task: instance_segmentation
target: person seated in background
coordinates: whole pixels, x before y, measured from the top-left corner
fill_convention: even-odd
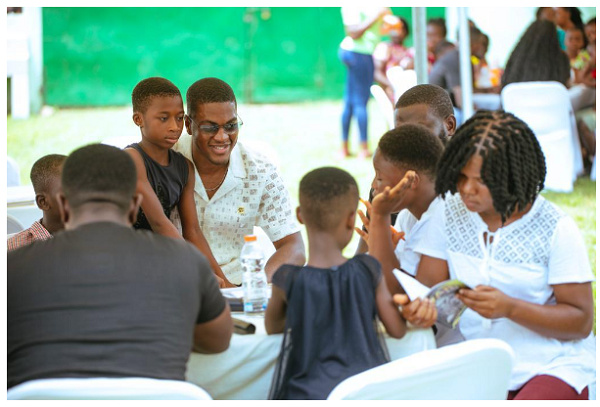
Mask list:
[[[572,77],[573,83],[579,83],[578,73],[590,59],[590,55],[587,49],[587,39],[583,30],[577,27],[572,27],[567,30],[565,38],[566,52],[569,58],[572,72]]]
[[[436,60],[440,59],[441,57],[449,51],[453,50],[457,48],[455,44],[449,41],[445,40],[444,40],[437,44],[434,51],[435,59]]]
[[[277,168],[266,156],[237,141],[242,121],[237,112],[237,101],[232,88],[225,82],[217,78],[203,78],[192,84],[186,93],[187,113],[185,124],[188,134],[184,134],[173,148],[194,163],[196,182],[194,192],[198,220],[218,262],[228,280],[238,286],[242,281],[242,271],[239,259],[245,235],[253,234],[254,225],[261,227],[274,245],[275,253],[266,261],[265,270],[269,281],[280,264],[305,264],[304,243],[292,211],[291,199]],[[175,223],[179,223],[179,214],[174,213],[171,218]]]
[[[588,104],[576,112],[577,127],[581,143],[583,159],[585,170],[589,173],[592,169],[592,163],[596,154],[596,91],[596,36],[595,31],[596,21],[595,17],[586,22],[585,31],[588,42],[587,50],[589,54],[590,58],[578,73],[578,80],[581,84],[579,86],[587,96],[587,99],[580,104]]]
[[[443,203],[434,212],[424,232],[426,236],[414,250],[422,255],[417,272],[417,279],[429,287],[449,279],[458,279],[471,288],[459,290],[458,297],[467,307],[459,321],[459,331],[467,339],[494,338],[506,341],[515,352],[515,361],[509,383],[509,399],[588,399],[588,388],[596,379],[595,353],[587,350],[594,347],[595,340],[592,330],[594,318],[594,304],[591,283],[594,279],[583,239],[573,219],[541,195],[546,175],[544,155],[534,133],[523,121],[504,111],[480,111],[460,127],[448,144],[438,166],[435,190],[444,197]]]
[[[51,239],[29,245],[7,253],[7,388],[35,379],[78,377],[145,377],[174,380],[185,380],[186,365],[191,350],[206,353],[218,353],[228,348],[233,329],[229,307],[222,295],[207,260],[196,248],[182,240],[131,228],[137,217],[142,195],[136,192],[136,167],[127,153],[115,147],[94,143],[76,150],[65,160],[62,175],[62,192],[58,199],[60,211],[66,230]]]
[[[439,86],[447,90],[451,97],[454,106],[460,110],[462,106],[461,81],[460,70],[459,51],[458,48],[447,52],[438,60],[434,64],[429,74],[429,83]],[[476,27],[470,28],[470,48],[471,56],[479,60],[485,57],[486,50],[485,45],[486,41],[483,33]]]
[[[406,331],[406,324],[392,298],[382,277],[379,261],[364,253],[347,260],[341,252],[351,239],[355,223],[359,193],[357,183],[350,174],[338,168],[325,167],[311,171],[301,179],[299,190],[298,220],[306,226],[309,248],[308,262],[305,266],[282,265],[273,276],[273,290],[265,315],[265,326],[268,333],[284,333],[283,345],[277,363],[270,392],[269,399],[325,399],[334,387],[346,378],[389,361],[377,331],[376,315],[380,319],[389,335],[395,338],[402,338]]]
[[[395,17],[396,24],[391,25],[389,33],[390,40],[379,43],[375,49],[373,56],[375,70],[374,73],[374,79],[383,89],[393,103],[396,100],[395,95],[395,90],[399,84],[394,84],[388,75],[388,71],[393,68],[405,70],[414,69],[414,57],[409,49],[404,46],[404,41],[410,35],[408,23],[404,18],[393,16],[388,17]]]
[[[567,86],[570,75],[570,68],[569,59],[565,52],[560,48],[557,31],[553,23],[545,20],[538,20],[529,25],[515,46],[508,59],[501,80],[502,88],[512,83],[536,81],[555,81]]]
[[[536,11],[536,20],[546,20],[554,23],[555,17],[554,7],[539,7]]]
[[[438,85],[422,84],[413,87],[406,91],[398,100],[395,106],[394,116],[396,128],[408,123],[415,124],[419,124],[424,126],[441,140],[442,144],[446,144],[448,140],[456,132],[456,120],[451,100],[448,93]],[[366,253],[368,249],[367,245],[364,239],[360,239],[357,248],[356,254]],[[375,185],[372,185],[369,195],[368,203],[372,201],[374,194]],[[392,213],[390,219],[393,226],[396,222],[397,213]],[[369,210],[366,211],[365,219],[369,219]],[[359,210],[359,215],[363,212]]]
[[[434,64],[437,60],[435,53],[436,48],[438,44],[446,39],[447,34],[447,30],[446,23],[444,18],[432,18],[427,21],[426,32],[426,38],[427,48],[428,72],[430,72]]]
[[[66,158],[66,155],[55,154],[51,154],[42,157],[33,164],[30,174],[30,178],[35,194],[35,199],[37,207],[42,211],[43,215],[42,219],[36,221],[28,228],[14,235],[7,239],[7,250],[10,251],[29,244],[35,241],[44,240],[52,238],[55,233],[62,230],[64,226],[58,208],[57,195],[60,190],[60,181],[62,166]]]
[[[234,286],[226,278],[215,259],[198,223],[194,198],[195,177],[192,163],[181,154],[171,149],[179,138],[183,129],[184,119],[183,103],[179,89],[169,80],[159,77],[152,77],[140,81],[132,91],[133,121],[140,129],[141,141],[128,145],[125,149],[135,163],[138,177],[137,190],[144,197],[135,223],[134,228],[148,230],[177,239],[184,239],[194,245],[207,257],[219,282],[219,286],[228,287]],[[181,234],[169,217],[174,208],[178,209],[181,222]]]
[[[554,20],[550,20],[556,25],[560,46],[562,50],[566,50],[566,33],[570,28],[577,27],[583,30],[584,26],[579,8],[575,7],[553,7],[554,13]]]
[[[596,44],[596,17],[592,17],[586,24],[585,23],[584,30],[588,43],[588,47],[587,45],[588,52],[592,52],[592,48],[594,53],[595,52]]]

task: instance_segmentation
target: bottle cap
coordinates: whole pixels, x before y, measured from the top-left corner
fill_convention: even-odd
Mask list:
[[[248,235],[244,236],[245,243],[246,242],[256,241],[257,239],[258,238],[254,235]]]

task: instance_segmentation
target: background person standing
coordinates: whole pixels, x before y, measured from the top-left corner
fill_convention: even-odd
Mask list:
[[[360,136],[360,157],[369,157],[367,126],[368,122],[367,105],[374,76],[374,64],[372,55],[377,45],[381,40],[381,32],[383,24],[383,17],[392,13],[389,7],[380,8],[366,7],[342,7],[341,12],[346,36],[340,45],[339,57],[347,68],[347,76],[344,94],[344,107],[342,115],[342,157],[350,156],[348,144],[350,125],[353,116],[357,118]]]

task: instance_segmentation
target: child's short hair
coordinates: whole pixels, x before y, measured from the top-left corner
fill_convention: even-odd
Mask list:
[[[181,91],[170,81],[161,77],[150,77],[139,82],[134,88],[132,92],[132,99],[133,111],[136,112],[144,113],[150,104],[152,98],[157,97],[174,97],[178,96],[181,97]]]
[[[356,210],[358,203],[358,187],[356,181],[347,171],[333,167],[322,167],[309,172],[300,180],[299,199],[302,210],[304,223],[309,227],[324,231],[335,229],[347,214],[347,210]]]
[[[501,215],[503,223],[516,209],[521,209],[534,202],[537,196],[544,187],[546,168],[544,156],[538,141],[533,132],[524,122],[510,113],[501,110],[495,111],[478,111],[478,112],[463,124],[449,142],[439,163],[436,182],[436,190],[437,194],[456,193],[458,178],[463,168],[474,154],[479,154],[483,159],[481,174],[482,181],[489,188],[493,201],[494,209]]]
[[[63,165],[62,178],[62,186],[63,192],[71,207],[76,208],[85,203],[93,201],[115,203],[124,213],[129,207],[136,190],[137,178],[135,165],[129,154],[119,148],[102,144],[92,144],[80,148],[71,153]]]
[[[212,77],[209,77],[198,80],[189,87],[186,94],[187,114],[193,118],[199,104],[233,102],[237,105],[236,97],[230,85],[220,79]]]
[[[409,89],[401,95],[397,102],[396,101],[395,109],[421,104],[424,104],[430,107],[433,112],[442,120],[444,120],[455,112],[448,92],[439,86],[431,84],[420,84]]]
[[[63,164],[67,157],[67,156],[59,154],[51,154],[39,158],[32,166],[30,174],[30,179],[36,194],[47,192],[50,186],[51,180],[56,177],[60,178]]]
[[[389,131],[382,136],[378,144],[378,150],[386,159],[394,164],[407,170],[412,169],[426,174],[431,180],[435,180],[438,163],[444,151],[444,146],[441,140],[427,128],[418,124],[407,123]]]

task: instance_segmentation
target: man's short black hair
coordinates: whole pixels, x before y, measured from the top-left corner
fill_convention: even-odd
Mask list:
[[[322,167],[309,172],[300,180],[299,199],[302,210],[304,223],[309,227],[324,231],[335,229],[347,214],[347,210],[356,210],[358,203],[358,187],[354,178],[345,170],[333,167]]]
[[[59,154],[51,154],[39,158],[33,165],[30,173],[30,177],[35,193],[38,194],[48,191],[52,179],[57,177],[60,179],[61,176],[62,166],[67,157],[67,156]]]
[[[237,105],[236,97],[230,85],[220,79],[212,77],[209,77],[198,80],[189,87],[186,94],[187,113],[190,117],[194,118],[198,105],[210,103],[214,103],[233,102]]]
[[[431,84],[420,84],[409,89],[400,96],[395,106],[396,109],[420,104],[424,104],[430,107],[433,112],[441,119],[444,120],[454,113],[453,105],[448,92],[439,86]]]
[[[427,21],[427,25],[435,25],[441,28],[443,36],[444,37],[448,36],[447,35],[447,30],[446,23],[444,18],[432,18]]]
[[[407,123],[389,131],[383,135],[379,141],[378,148],[379,152],[389,161],[393,164],[406,170],[411,169],[426,174],[431,180],[435,180],[437,167],[439,161],[444,151],[444,146],[441,140],[426,127],[418,124]]]
[[[94,202],[104,202],[116,204],[124,213],[128,209],[135,193],[137,180],[136,169],[133,161],[127,153],[120,149],[112,146],[101,144],[92,144],[79,148],[70,154],[63,165],[62,180],[62,191],[72,208],[77,208],[85,203]]]
[[[132,99],[133,111],[136,112],[144,113],[150,105],[152,98],[157,97],[174,97],[179,96],[181,99],[181,91],[170,81],[161,77],[150,77],[139,82],[134,88],[132,92]]]

